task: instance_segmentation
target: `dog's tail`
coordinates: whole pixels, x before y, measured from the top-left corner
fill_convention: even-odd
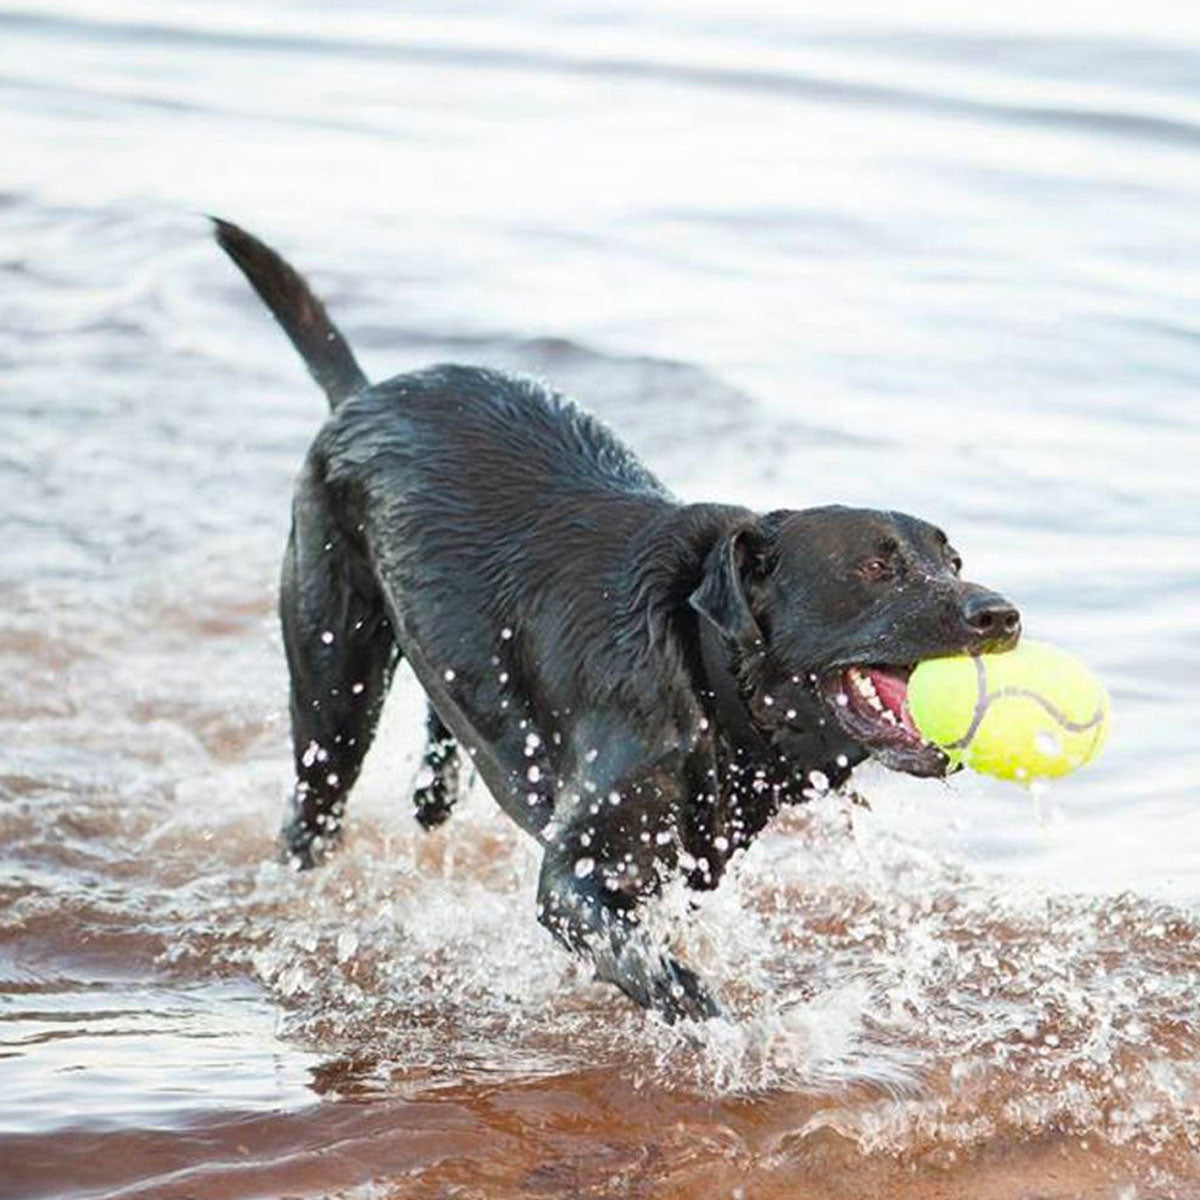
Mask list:
[[[368,380],[358,364],[349,346],[303,278],[276,252],[240,227],[212,216],[217,241],[239,268],[272,313],[304,360],[310,373],[326,394],[332,408],[368,384]]]

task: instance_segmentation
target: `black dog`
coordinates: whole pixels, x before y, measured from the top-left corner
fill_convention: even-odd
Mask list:
[[[602,425],[559,395],[529,380],[475,367],[440,365],[371,386],[305,281],[268,247],[232,224],[216,221],[217,238],[279,321],[331,401],[333,412],[317,436],[298,481],[282,579],[281,614],[291,679],[291,709],[297,781],[283,833],[289,855],[308,867],[334,843],[393,672],[405,656],[429,698],[428,783],[417,792],[418,819],[429,828],[445,819],[454,801],[459,749],[467,753],[498,803],[545,848],[538,898],[539,919],[569,948],[592,957],[600,976],[669,1018],[711,1016],[718,1007],[695,975],[653,943],[639,921],[639,904],[675,871],[696,888],[714,888],[732,854],[752,841],[780,806],[839,786],[868,754],[910,775],[942,775],[947,760],[914,729],[904,708],[907,673],[922,658],[1012,646],[1020,635],[1018,611],[999,595],[959,578],[961,561],[939,529],[905,514],[834,507],[762,514],[719,504],[681,505]]]

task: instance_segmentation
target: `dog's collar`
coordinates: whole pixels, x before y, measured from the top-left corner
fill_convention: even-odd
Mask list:
[[[712,697],[714,714],[719,727],[725,732],[735,749],[742,749],[753,757],[773,761],[779,757],[778,752],[756,722],[729,666],[729,648],[717,628],[702,616],[699,621],[701,654],[707,685]]]

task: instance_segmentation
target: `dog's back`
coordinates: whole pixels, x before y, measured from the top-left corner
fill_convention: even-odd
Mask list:
[[[419,543],[429,532],[424,523],[434,516],[445,528],[473,535],[487,549],[497,539],[513,542],[550,529],[570,542],[572,527],[614,504],[650,509],[673,501],[658,480],[596,419],[533,379],[475,366],[439,365],[392,378],[355,394],[333,412],[313,445],[331,486],[367,490],[362,499],[373,515],[406,523],[405,534]]]

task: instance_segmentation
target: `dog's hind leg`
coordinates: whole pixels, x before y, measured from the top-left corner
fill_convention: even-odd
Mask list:
[[[460,773],[458,745],[453,736],[430,703],[427,715],[427,738],[423,756],[423,768],[421,782],[413,797],[418,822],[429,831],[446,821],[459,797]]]
[[[340,835],[347,794],[357,778],[372,737],[399,654],[384,602],[367,564],[338,527],[325,492],[310,461],[298,483],[293,510],[293,525],[284,561],[280,610],[291,683],[290,704],[296,781],[282,830],[283,849],[288,859],[303,868],[318,863]]]

